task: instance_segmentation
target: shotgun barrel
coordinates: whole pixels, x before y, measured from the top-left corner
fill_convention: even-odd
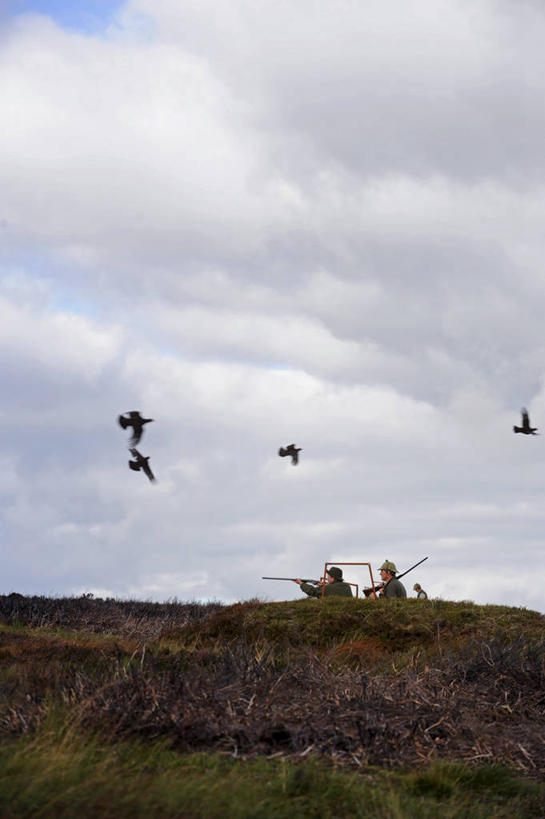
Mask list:
[[[262,579],[271,580],[290,581],[294,581],[298,578],[288,577],[262,577]],[[302,582],[314,584],[319,585],[321,581],[315,579],[301,578]]]
[[[428,559],[428,557],[425,557],[400,575],[397,575],[397,579],[399,579],[404,576],[422,563]]]

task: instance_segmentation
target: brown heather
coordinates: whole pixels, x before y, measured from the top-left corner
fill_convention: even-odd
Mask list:
[[[27,598],[0,596],[0,667],[1,671],[0,730],[5,736],[27,735],[40,728],[52,710],[62,709],[80,729],[117,741],[138,737],[147,741],[163,739],[182,752],[218,751],[245,758],[276,755],[297,758],[315,757],[351,766],[420,767],[438,759],[505,764],[537,778],[545,778],[545,617],[524,609],[445,602],[343,600],[264,603],[255,600],[235,605],[125,602],[112,600]]]

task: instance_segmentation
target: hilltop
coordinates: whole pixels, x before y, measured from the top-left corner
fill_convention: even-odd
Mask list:
[[[175,602],[162,604],[82,598],[58,599],[12,595],[0,597],[0,641],[1,675],[0,727],[5,752],[50,738],[69,735],[105,747],[139,744],[142,759],[157,743],[183,765],[197,753],[202,765],[221,778],[213,759],[240,760],[246,766],[269,765],[272,783],[279,759],[298,770],[319,771],[318,780],[332,776],[319,766],[334,764],[339,777],[353,777],[351,788],[363,787],[362,773],[392,782],[391,776],[424,777],[439,764],[444,781],[447,769],[470,782],[484,764],[506,766],[514,797],[520,797],[518,774],[545,781],[545,731],[542,726],[545,682],[545,618],[539,613],[519,608],[439,601],[303,600],[281,603],[249,601],[230,606]],[[545,790],[536,784],[533,796],[545,810]],[[187,816],[201,816],[194,805]],[[217,815],[209,804],[206,815]]]

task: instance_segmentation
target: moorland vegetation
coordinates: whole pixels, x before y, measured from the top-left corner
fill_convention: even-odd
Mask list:
[[[90,596],[59,599],[13,595],[0,596],[0,812],[2,816],[341,817],[501,817],[545,815],[545,616],[527,609],[443,601],[339,599],[266,603],[254,600],[228,606],[217,603],[157,603],[94,599]]]

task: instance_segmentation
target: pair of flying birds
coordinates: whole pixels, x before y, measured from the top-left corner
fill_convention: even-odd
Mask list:
[[[520,433],[528,435],[536,435],[538,428],[531,427],[529,418],[529,414],[526,408],[522,408],[521,412],[522,420],[522,425],[521,427],[514,425],[512,430],[516,433]],[[277,453],[282,457],[291,456],[293,465],[298,464],[298,454],[301,449],[296,447],[295,444],[291,444],[286,447],[281,447]]]
[[[514,425],[512,430],[516,433],[520,433],[528,435],[536,435],[538,428],[531,427],[529,418],[529,414],[526,408],[522,408],[521,412],[522,420],[522,425],[521,427]],[[297,465],[299,457],[298,454],[301,450],[301,448],[296,447],[295,444],[291,444],[286,447],[281,447],[278,451],[278,455],[281,457],[291,456],[293,465]]]
[[[538,428],[531,427],[529,418],[529,414],[526,408],[522,408],[521,412],[522,420],[522,425],[521,427],[514,425],[512,430],[516,433],[520,433],[528,435],[536,435]],[[301,449],[296,447],[295,444],[291,444],[286,447],[281,447],[277,453],[282,457],[291,456],[293,465],[298,464],[298,454]]]
[[[118,423],[124,430],[131,426],[133,431],[129,443],[129,449],[134,459],[128,461],[129,466],[133,471],[138,471],[142,470],[147,476],[151,482],[155,481],[155,477],[149,465],[150,458],[144,456],[136,449],[136,445],[140,442],[143,432],[144,425],[153,421],[155,419],[143,418],[139,411],[131,411],[118,416]]]

